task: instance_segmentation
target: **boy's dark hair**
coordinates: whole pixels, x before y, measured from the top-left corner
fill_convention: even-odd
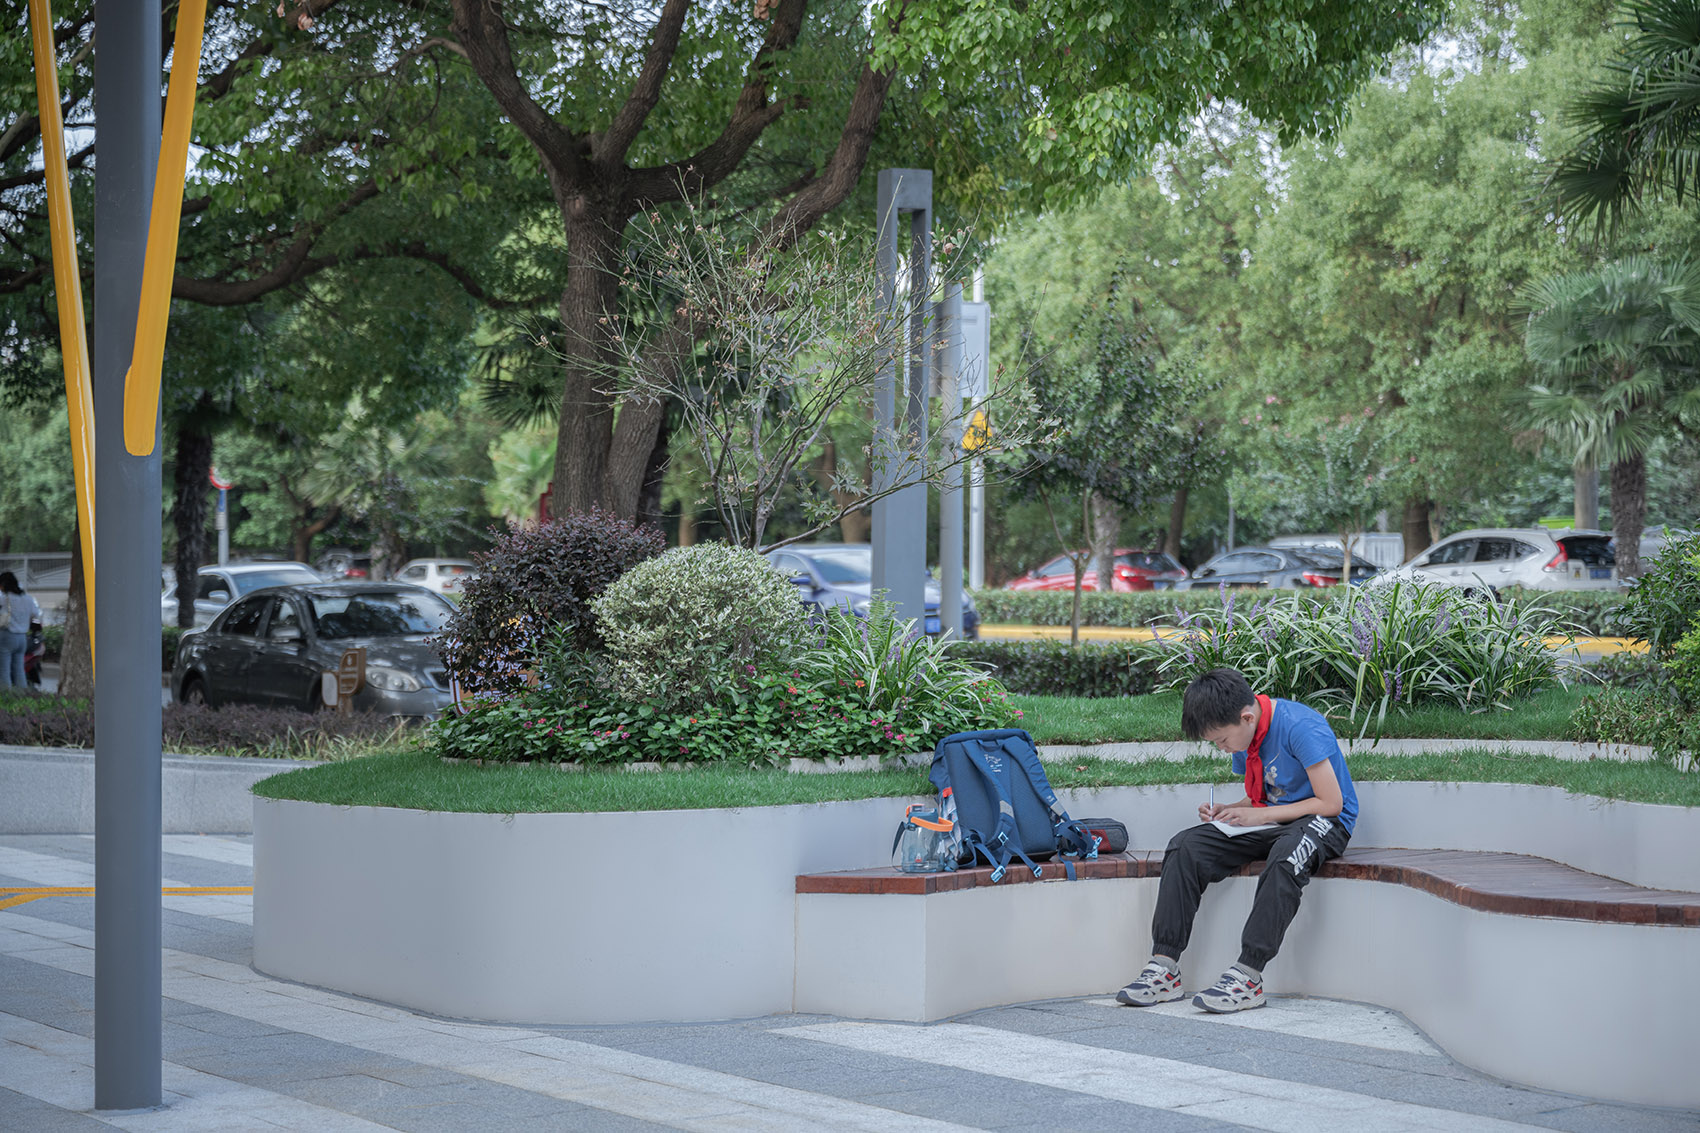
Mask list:
[[[1210,671],[1194,679],[1183,692],[1182,731],[1189,740],[1200,740],[1205,732],[1239,723],[1242,709],[1255,706],[1256,697],[1245,677],[1236,669],[1222,667]]]

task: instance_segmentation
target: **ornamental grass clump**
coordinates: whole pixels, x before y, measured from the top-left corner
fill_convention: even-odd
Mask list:
[[[795,588],[754,551],[717,543],[675,548],[630,570],[609,586],[593,604],[614,692],[624,699],[668,709],[688,703],[725,702],[740,681],[756,674],[791,670],[814,636]]]
[[[897,620],[892,603],[875,599],[864,619],[835,609],[824,615],[821,644],[799,662],[800,678],[862,714],[889,739],[901,737],[911,751],[933,747],[940,737],[956,732],[1009,726],[1022,715],[1008,703],[1008,693],[987,667],[953,654],[954,640],[918,634],[915,620]]]
[[[1237,606],[1234,594],[1224,592],[1221,612],[1177,612],[1178,633],[1159,638],[1160,669],[1169,687],[1182,688],[1196,675],[1222,665],[1239,669],[1260,692],[1334,707],[1365,725],[1417,703],[1441,701],[1470,712],[1503,709],[1559,679],[1554,655],[1543,643],[1545,637],[1569,632],[1551,611],[1531,603],[1470,596],[1444,584],[1401,582],[1379,588],[1350,587],[1334,602],[1317,604],[1277,595]]]

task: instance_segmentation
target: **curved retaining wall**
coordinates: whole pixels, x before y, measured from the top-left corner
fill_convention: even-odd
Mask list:
[[[493,815],[429,812],[255,799],[254,963],[266,973],[451,1016],[510,1022],[606,1023],[724,1019],[791,1011],[793,1003],[796,874],[884,865],[904,800],[893,799],[725,811]],[[1606,801],[1546,788],[1484,784],[1362,784],[1358,845],[1499,850],[1533,854],[1649,887],[1700,890],[1700,815],[1688,809]],[[1160,848],[1174,830],[1191,821],[1205,787],[1161,787],[1063,793],[1074,815],[1120,817],[1132,827],[1134,847]]]

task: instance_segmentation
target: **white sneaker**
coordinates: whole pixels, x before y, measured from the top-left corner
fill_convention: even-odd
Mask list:
[[[1171,971],[1164,965],[1154,960],[1146,965],[1135,980],[1117,993],[1116,998],[1122,1004],[1132,1006],[1146,1006],[1183,998],[1184,994],[1179,973]]]
[[[1193,1000],[1195,1006],[1214,1013],[1229,1013],[1263,1006],[1266,1001],[1261,978],[1252,979],[1236,967],[1230,967],[1214,985],[1198,993]]]

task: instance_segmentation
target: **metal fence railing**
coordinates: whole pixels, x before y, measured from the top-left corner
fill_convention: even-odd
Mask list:
[[[14,553],[0,554],[0,571],[12,571],[25,591],[62,591],[69,590],[72,558],[71,552],[45,552],[41,553]]]

